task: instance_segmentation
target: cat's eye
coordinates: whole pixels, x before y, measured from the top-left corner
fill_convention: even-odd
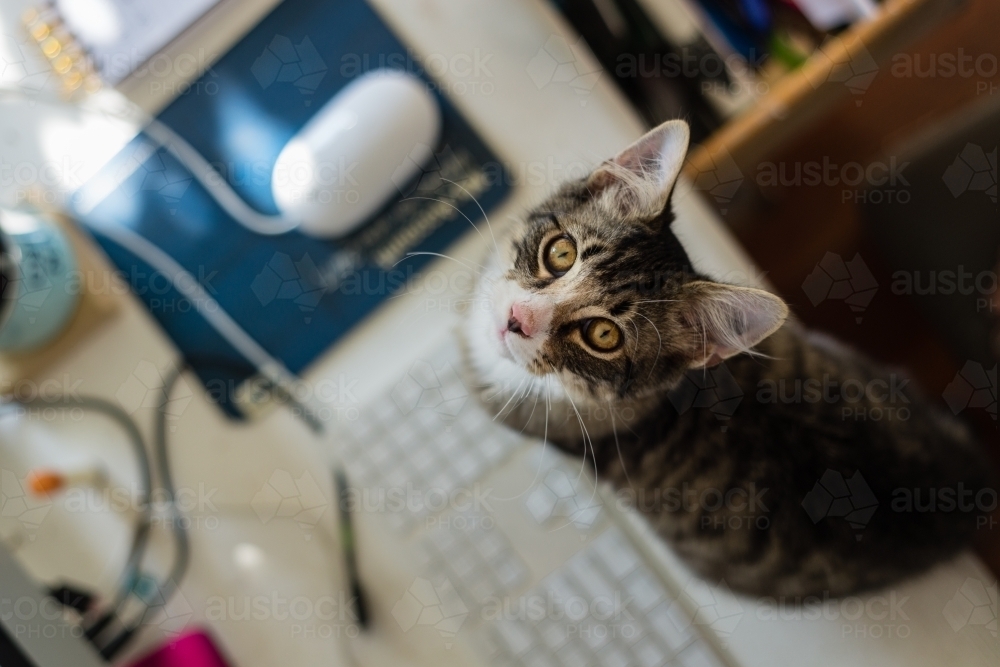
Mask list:
[[[551,272],[554,276],[558,277],[569,271],[575,263],[577,256],[576,246],[572,240],[565,236],[559,236],[549,242],[543,255],[543,259],[546,269]]]
[[[609,352],[618,348],[622,339],[621,331],[615,323],[605,318],[594,318],[585,323],[582,331],[584,340],[592,347],[597,350],[603,352]]]

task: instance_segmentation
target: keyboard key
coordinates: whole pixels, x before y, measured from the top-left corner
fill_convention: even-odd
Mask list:
[[[412,524],[412,516],[406,513],[400,512],[393,512],[386,515],[389,523],[392,529],[400,533],[408,531]]]
[[[650,636],[641,641],[634,647],[632,652],[641,667],[660,667],[666,664],[668,655]]]
[[[386,464],[392,457],[389,447],[383,442],[375,443],[368,449],[367,454],[369,460],[376,465],[380,467]]]
[[[694,644],[682,652],[679,657],[680,663],[684,667],[719,667],[719,663],[716,657],[702,641],[699,641]]]
[[[374,468],[366,461],[362,459],[356,459],[346,464],[350,486],[361,485],[370,485],[373,481],[373,475],[375,472]]]
[[[590,656],[583,646],[574,642],[570,642],[557,651],[557,655],[565,667],[582,667],[591,663]]]
[[[439,415],[432,410],[423,409],[421,410],[415,410],[413,414],[413,421],[420,426],[427,432],[433,433],[440,429],[442,421]]]
[[[557,650],[566,643],[568,639],[567,630],[564,624],[557,622],[549,622],[542,626],[540,633],[544,642],[553,650]]]
[[[664,593],[663,589],[655,579],[645,569],[640,569],[629,575],[623,582],[628,593],[633,599],[633,605],[640,610],[645,612],[663,598]]]
[[[569,600],[577,597],[578,593],[576,589],[566,578],[564,572],[557,572],[546,579],[543,583],[544,587],[548,589],[552,595],[553,602],[560,610],[564,610],[566,605]],[[569,620],[580,620],[578,618]]]
[[[646,632],[641,620],[641,616],[631,614],[631,612],[625,613],[627,606],[621,615],[620,622],[618,626],[618,635],[623,643],[630,645],[636,643],[645,636]],[[634,616],[630,621],[629,616]]]
[[[420,448],[410,454],[410,461],[415,468],[420,471],[428,470],[429,468],[437,463],[437,459],[433,451],[429,448]]]
[[[626,652],[620,646],[615,643],[611,643],[603,648],[598,655],[599,664],[603,667],[628,667],[630,661]]]
[[[453,431],[441,433],[435,438],[435,443],[438,449],[443,453],[448,453],[458,448],[461,443],[459,434],[458,434]]]
[[[491,598],[495,597],[497,593],[497,589],[493,582],[486,576],[482,576],[475,580],[470,587],[470,591],[475,601],[480,604]]]
[[[440,561],[438,554],[429,550],[425,544],[421,544],[409,552],[409,556],[412,560],[413,564],[421,571],[427,571],[436,566]]]
[[[534,639],[529,629],[522,623],[506,620],[499,620],[494,623],[495,636],[496,636],[499,644],[510,653],[516,656],[520,656],[533,646]]]
[[[582,587],[586,597],[592,608],[597,604],[604,608],[613,603],[617,592],[620,597],[620,591],[616,591],[599,570],[585,558],[588,554],[583,552],[572,559],[569,564],[569,569]]]
[[[476,569],[477,564],[475,557],[468,553],[460,553],[450,559],[449,564],[452,570],[464,580],[468,578]]]
[[[524,506],[539,525],[549,519],[553,514],[558,498],[547,489],[543,487],[534,489],[529,495]]]
[[[587,619],[578,625],[577,629],[580,637],[585,644],[594,652],[607,644],[610,638],[610,629],[606,625]]]
[[[666,601],[648,615],[649,622],[654,629],[674,651],[678,651],[692,639],[692,621],[680,604],[674,601]]]
[[[476,546],[480,554],[488,561],[492,559],[510,548],[504,539],[499,533],[492,531],[482,531],[481,535],[476,541]]]
[[[379,424],[385,426],[398,422],[403,415],[402,414],[394,401],[390,400],[375,401],[371,406],[372,412],[365,418],[375,424]]]
[[[384,476],[384,486],[391,489],[405,489],[408,481],[412,480],[410,474],[401,467],[397,467]]]
[[[498,656],[492,659],[490,663],[491,667],[522,667],[523,663],[517,658],[507,656],[503,654],[499,654]]]
[[[455,481],[452,473],[447,470],[443,470],[429,481],[429,488],[437,493],[449,493],[455,488]]]
[[[454,467],[459,478],[465,481],[471,481],[478,478],[485,467],[481,459],[470,451],[463,455],[455,462]]]
[[[419,434],[410,421],[402,421],[394,426],[391,430],[387,441],[397,449],[407,453],[420,448]]]
[[[436,549],[442,553],[447,553],[457,547],[458,538],[453,531],[446,529],[442,527],[435,530],[428,536],[428,540]]]
[[[527,571],[520,565],[519,561],[509,559],[497,566],[496,571],[497,577],[506,590],[512,590],[523,581]]]
[[[633,547],[625,541],[626,539],[617,528],[611,528],[595,542],[595,549],[601,560],[615,578],[621,579],[635,568],[639,562],[639,558]]]
[[[559,469],[555,469],[548,472],[544,480],[544,485],[559,498],[568,498],[573,496],[577,493],[574,485],[566,471]]]
[[[374,434],[373,421],[367,412],[360,412],[358,419],[347,422],[347,429],[355,443],[362,443],[369,439]]]
[[[485,432],[497,428],[499,421],[493,421],[493,415],[488,416],[480,409],[473,408],[462,412],[463,417],[461,421],[463,427],[470,433]]]
[[[592,505],[578,510],[573,513],[570,518],[577,527],[584,530],[592,527],[599,517],[601,509],[601,505]]]
[[[534,649],[522,658],[522,663],[524,667],[559,667],[556,657],[542,646]]]
[[[483,455],[492,463],[496,463],[505,453],[507,449],[504,443],[499,438],[489,437],[483,440],[479,448]]]
[[[481,653],[490,658],[490,662],[494,667],[500,663],[499,659],[506,654],[501,653],[501,647],[498,643],[498,638],[494,633],[486,632],[480,632],[477,638]],[[509,661],[503,664],[510,664]]]

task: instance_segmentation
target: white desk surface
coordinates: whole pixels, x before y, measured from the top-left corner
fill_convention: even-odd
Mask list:
[[[191,380],[177,392],[182,398],[171,436],[176,485],[204,498],[192,511],[193,564],[176,601],[139,638],[130,655],[156,644],[166,633],[188,622],[211,624],[238,667],[338,664],[336,629],[277,617],[273,605],[296,598],[336,597],[341,585],[332,511],[324,512],[315,526],[303,528],[290,519],[261,520],[250,502],[276,471],[312,475],[326,500],[331,494],[324,447],[290,414],[279,409],[246,426],[226,422]],[[559,82],[537,87],[528,74],[528,64],[552,34],[572,38],[546,4],[536,0],[373,0],[384,17],[418,53],[488,57],[478,76],[460,68],[441,77],[445,85],[476,83],[452,99],[515,174],[543,165],[547,178],[519,183],[508,202],[490,216],[495,226],[517,215],[567,174],[609,157],[642,133],[641,123],[605,75],[584,95]],[[743,614],[729,641],[729,649],[743,665],[996,665],[995,660],[976,661],[968,647],[996,654],[996,637],[973,623],[953,631],[943,610],[968,580],[994,586],[993,612],[996,616],[995,579],[970,555],[922,579],[897,587],[892,593],[904,601],[893,619],[877,600],[856,620],[851,606],[837,619],[772,620],[760,602],[738,597]],[[362,403],[392,384],[457,321],[458,293],[422,294],[392,299],[335,347],[307,374],[308,382],[344,382]],[[36,526],[11,517],[1,518],[0,531],[29,569],[42,579],[66,578],[111,591],[126,554],[129,535],[120,511],[75,510],[56,499]],[[129,138],[134,129],[91,115],[0,100],[0,148],[4,163],[67,164],[47,186],[56,199],[71,190]],[[122,295],[122,313],[47,374],[83,393],[134,400],[135,377],[152,368],[169,369],[177,353],[136,299]],[[95,418],[58,420],[0,421],[0,467],[19,476],[53,452],[78,461],[105,459],[115,484],[130,488],[134,475],[125,445],[110,426]],[[752,282],[760,279],[758,273],[706,204],[683,183],[678,196],[678,231],[697,265],[711,275]],[[363,514],[358,519],[360,554],[377,618],[390,618],[387,611],[402,594],[393,577],[393,547],[368,528]],[[262,596],[271,612],[265,621],[210,620],[221,599],[241,610],[247,597]],[[8,0],[0,10],[0,54],[9,49],[24,0]],[[452,255],[475,260],[486,250],[483,240],[473,232],[453,247]],[[161,530],[149,551],[162,563],[170,550]],[[148,433],[155,409],[141,406],[132,415]],[[428,271],[450,277],[463,268],[442,259]],[[0,181],[0,203],[12,203],[19,184]],[[687,578],[682,568],[665,553],[678,577]],[[362,651],[388,652],[389,645],[370,647]],[[355,406],[347,394],[339,408]],[[388,655],[370,664],[386,664]]]

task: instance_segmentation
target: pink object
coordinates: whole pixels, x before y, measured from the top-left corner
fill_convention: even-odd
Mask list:
[[[212,640],[204,631],[197,629],[188,631],[134,663],[129,667],[231,667]]]

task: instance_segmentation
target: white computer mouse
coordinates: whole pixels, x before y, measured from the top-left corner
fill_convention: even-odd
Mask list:
[[[441,115],[437,101],[424,82],[412,75],[394,70],[382,69],[365,74],[349,84],[322,107],[285,146],[277,158],[272,175],[272,195],[283,217],[299,222],[299,230],[311,236],[326,238],[340,237],[352,232],[400,192],[431,157],[440,133]]]

